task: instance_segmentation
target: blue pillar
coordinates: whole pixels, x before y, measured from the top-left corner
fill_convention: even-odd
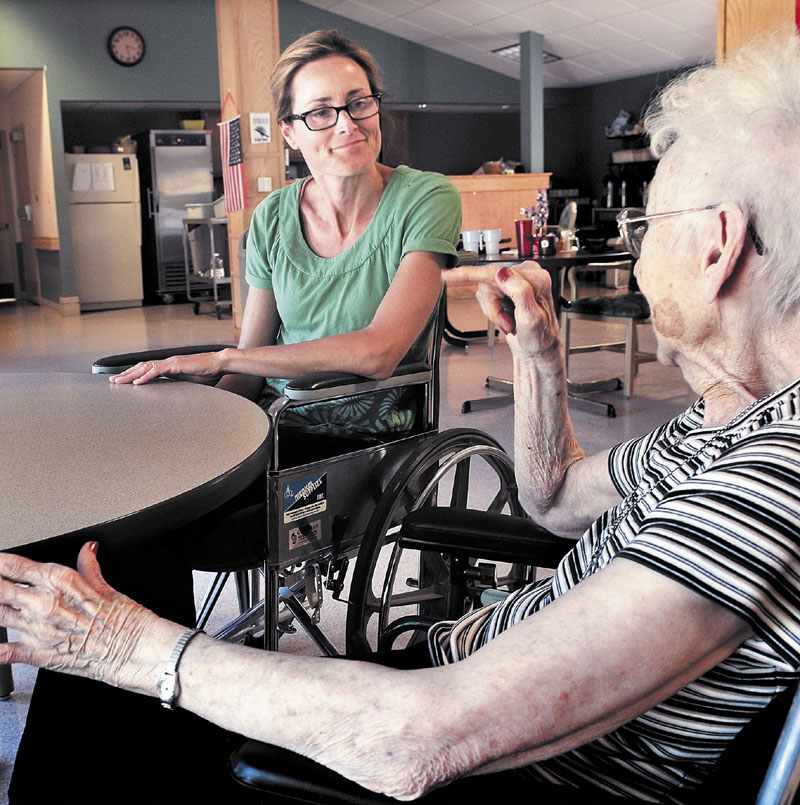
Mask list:
[[[521,65],[520,82],[521,160],[526,172],[536,173],[544,172],[544,138],[543,133],[544,119],[543,64],[543,35],[532,31],[527,31],[520,34]]]

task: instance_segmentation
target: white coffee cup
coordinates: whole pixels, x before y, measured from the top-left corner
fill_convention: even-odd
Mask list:
[[[487,256],[498,255],[500,251],[501,229],[487,229],[483,231],[483,236],[486,254]]]
[[[482,230],[466,230],[461,233],[464,250],[478,253],[480,249]]]

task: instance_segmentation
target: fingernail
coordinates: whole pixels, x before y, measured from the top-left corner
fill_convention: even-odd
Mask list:
[[[498,270],[497,275],[497,279],[503,282],[507,281],[510,276],[510,272],[507,266],[503,266]]]
[[[98,550],[98,542],[94,541],[89,543],[89,550],[91,553],[96,555]]]

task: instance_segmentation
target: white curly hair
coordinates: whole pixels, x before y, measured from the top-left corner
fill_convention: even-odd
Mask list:
[[[753,268],[760,273],[769,315],[781,316],[800,311],[800,119],[800,37],[795,29],[786,29],[748,43],[721,64],[700,67],[675,79],[648,108],[644,118],[653,154],[659,158],[674,148],[669,161],[669,185],[685,207],[730,201],[738,203],[767,250]],[[687,222],[686,233],[700,224]]]

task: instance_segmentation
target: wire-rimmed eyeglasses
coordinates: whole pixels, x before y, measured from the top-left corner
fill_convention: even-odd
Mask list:
[[[302,120],[310,131],[318,131],[327,129],[336,125],[340,113],[345,110],[353,121],[362,120],[377,115],[380,109],[381,94],[377,93],[353,99],[343,106],[322,106],[300,114],[288,115],[285,121]]]
[[[717,203],[688,209],[661,213],[646,214],[644,210],[635,208],[625,208],[616,216],[617,224],[625,249],[636,259],[640,258],[642,242],[648,230],[650,220],[715,209],[721,205]],[[748,221],[747,230],[751,237],[758,255],[764,255],[767,250],[763,242],[750,221]]]

